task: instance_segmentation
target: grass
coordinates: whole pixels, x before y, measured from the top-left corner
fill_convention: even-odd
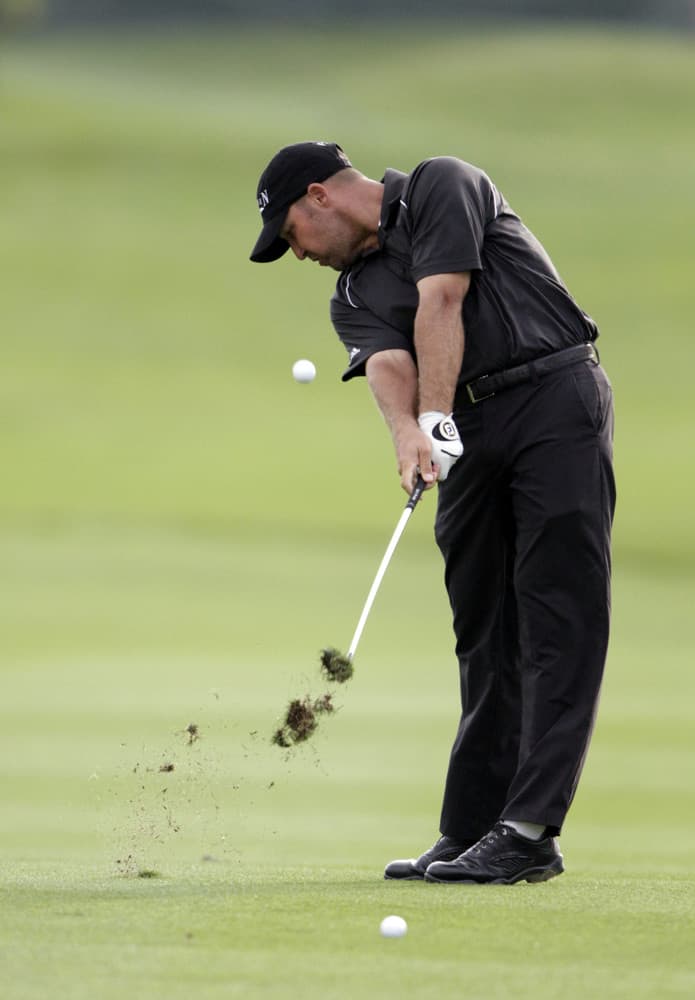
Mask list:
[[[63,977],[65,996],[185,996],[261,996],[283,990],[291,996],[346,997],[366,988],[373,997],[415,996],[475,996],[579,995],[580,989],[611,997],[687,996],[693,987],[693,804],[684,793],[695,763],[683,684],[694,650],[685,636],[686,595],[679,579],[618,572],[614,641],[598,733],[563,842],[568,874],[545,886],[465,890],[381,882],[384,861],[425,844],[434,836],[442,771],[455,719],[445,661],[446,625],[432,552],[414,539],[404,540],[365,638],[355,678],[339,695],[340,710],[307,746],[287,755],[268,743],[288,696],[323,689],[315,644],[343,632],[354,616],[340,611],[341,602],[360,598],[374,561],[370,546],[285,546],[278,568],[293,566],[294,603],[273,609],[272,628],[249,620],[265,595],[271,556],[250,543],[123,534],[118,542],[92,534],[5,545],[2,558],[15,585],[1,625],[16,654],[5,666],[2,730],[11,754],[5,765],[1,936],[15,997],[41,997],[54,977]],[[420,606],[432,629],[398,623],[415,577],[424,585]],[[410,932],[404,941],[382,941],[379,920],[390,911],[405,916]],[[329,593],[316,570],[329,557],[340,560],[345,578]],[[645,604],[658,600],[659,615],[644,623]],[[422,681],[433,634],[436,660]],[[201,739],[191,744],[186,728],[194,720]],[[658,693],[651,680],[657,660],[661,667]],[[404,647],[392,648],[396,626]]]
[[[691,143],[684,128],[695,91],[691,48],[680,38],[601,31],[401,30],[384,32],[177,32],[5,40],[2,49],[0,168],[3,367],[0,371],[0,445],[5,473],[0,497],[0,725],[5,749],[0,787],[0,942],[4,999],[294,995],[298,997],[686,997],[695,992],[692,698],[693,487],[689,260]],[[259,168],[281,143],[311,136],[337,138],[366,173],[412,165],[433,152],[457,152],[486,167],[548,247],[571,287],[602,327],[601,352],[616,389],[618,505],[613,637],[599,723],[582,784],[562,838],[568,873],[546,885],[466,890],[382,882],[384,862],[426,847],[436,833],[442,779],[456,718],[449,615],[431,535],[433,499],[424,498],[398,550],[360,646],[354,681],[338,691],[339,710],[307,746],[286,755],[268,741],[290,697],[323,692],[317,653],[325,644],[345,648],[402,503],[387,436],[363,385],[336,383],[345,358],[328,326],[325,303],[333,279],[285,260],[269,270],[245,262],[258,225],[252,198]],[[311,387],[294,385],[288,372],[296,357],[311,357],[320,374]],[[406,939],[382,940],[377,924],[390,911],[408,919]]]
[[[571,995],[582,980],[598,995],[617,997],[685,997],[692,988],[692,974],[687,974],[691,937],[682,917],[690,910],[683,885],[659,881],[608,880],[624,901],[618,906],[605,906],[606,885],[587,879],[549,885],[546,890],[489,888],[463,894],[419,885],[378,887],[364,870],[284,870],[282,884],[262,869],[225,881],[199,869],[180,873],[175,881],[104,884],[74,868],[69,874],[69,885],[41,878],[17,879],[19,888],[30,888],[33,907],[16,915],[16,944],[9,969],[26,977],[25,963],[31,960],[29,980],[61,976],[66,956],[83,969],[83,981],[70,996],[107,995],[114,975],[128,995],[186,997],[192,989],[191,967],[205,968],[194,987],[207,997],[260,996],[283,990],[288,996],[344,997],[367,991],[368,996],[433,998],[461,993],[477,998],[525,997],[541,988],[544,997],[560,992]],[[394,910],[407,916],[409,933],[401,940],[382,940],[376,932],[381,915]],[[41,957],[32,961],[31,932],[39,915],[46,929]],[[662,950],[666,943],[675,962],[665,979],[662,965]],[[89,947],[84,947],[85,926],[89,926]],[[262,911],[262,924],[248,919]]]

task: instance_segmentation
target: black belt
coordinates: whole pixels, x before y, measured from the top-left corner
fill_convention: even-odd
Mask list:
[[[465,385],[471,403],[475,404],[493,396],[505,389],[530,381],[535,381],[541,376],[571,364],[589,360],[599,364],[599,356],[594,344],[589,342],[558,351],[538,358],[530,362],[488,375],[480,376]]]

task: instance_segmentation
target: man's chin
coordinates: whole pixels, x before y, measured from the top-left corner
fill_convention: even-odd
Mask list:
[[[327,266],[338,272],[345,271],[351,267],[360,259],[362,255],[358,253],[345,258],[341,261],[335,260],[331,261],[327,261],[321,266]]]

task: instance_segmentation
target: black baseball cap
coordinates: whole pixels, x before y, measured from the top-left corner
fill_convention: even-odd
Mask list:
[[[263,222],[263,228],[250,257],[252,262],[270,262],[278,259],[289,249],[289,244],[278,236],[291,205],[305,195],[310,184],[322,182],[341,170],[353,166],[339,145],[327,142],[313,141],[298,143],[284,147],[274,156],[261,175],[257,190],[257,199]]]

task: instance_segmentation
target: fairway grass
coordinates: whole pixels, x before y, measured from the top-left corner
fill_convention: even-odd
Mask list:
[[[316,998],[441,998],[568,997],[663,998],[692,996],[694,977],[692,950],[692,885],[677,879],[564,878],[540,887],[446,887],[412,883],[400,885],[379,881],[374,873],[349,866],[278,868],[270,864],[241,871],[181,869],[166,879],[118,881],[75,866],[57,873],[27,865],[14,872],[3,905],[3,974],[9,997],[31,1000],[49,995],[63,997],[210,998],[278,996]],[[398,913],[408,921],[408,935],[399,941],[380,938],[379,921],[388,913]]]
[[[386,860],[418,852],[434,839],[446,753],[455,727],[454,674],[436,552],[416,536],[404,539],[367,630],[353,681],[335,691],[340,710],[304,748],[283,753],[269,741],[288,696],[322,690],[317,653],[322,642],[344,634],[361,597],[376,558],[371,545],[284,544],[280,565],[293,581],[293,598],[264,611],[268,574],[277,554],[274,543],[132,534],[115,539],[93,532],[5,543],[0,552],[14,586],[3,597],[2,631],[15,652],[5,663],[0,725],[5,746],[0,876],[0,941],[7,1000],[129,996],[155,999],[188,996],[389,997],[688,997],[695,987],[694,807],[687,791],[695,767],[689,703],[681,695],[695,649],[683,640],[687,595],[679,578],[617,571],[614,637],[597,733],[579,794],[562,839],[567,873],[543,886],[457,887],[385,883],[380,875]],[[424,588],[418,604],[434,631],[423,634],[414,621],[400,627],[402,648],[393,650],[392,635],[416,577]],[[405,940],[384,940],[378,934],[379,920],[393,911],[409,921]],[[342,578],[330,592],[322,585],[320,567],[335,560],[344,568]],[[661,685],[655,693],[651,675],[658,659]],[[646,622],[641,612],[649,599],[655,614]],[[679,645],[664,646],[664,638],[679,633]],[[194,721],[200,738],[192,742],[187,729]]]

